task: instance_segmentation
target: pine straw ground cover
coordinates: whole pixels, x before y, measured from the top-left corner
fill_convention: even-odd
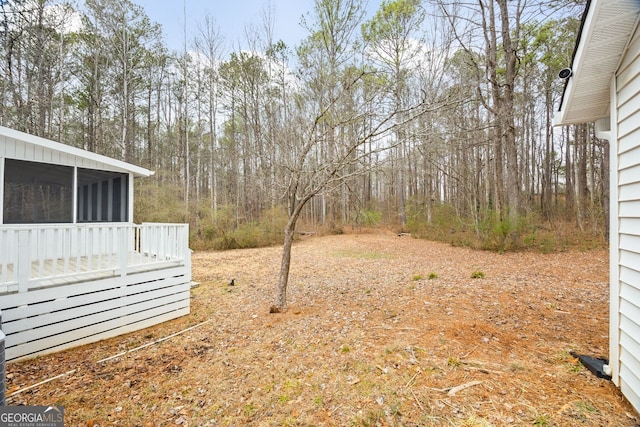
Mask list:
[[[9,404],[63,405],[68,426],[161,426],[282,426],[494,426],[515,425],[562,426],[633,426],[639,419],[612,383],[595,377],[570,356],[569,351],[604,357],[608,354],[608,257],[606,250],[545,255],[528,253],[498,255],[388,234],[355,234],[312,238],[294,244],[287,313],[268,314],[279,267],[281,248],[193,253],[193,275],[200,285],[192,290],[192,313],[180,319],[114,339],[8,366]],[[169,336],[191,326],[195,327],[165,340],[101,362],[105,358]],[[62,373],[61,377],[24,391],[20,390]],[[236,287],[227,286],[230,278],[236,278]]]

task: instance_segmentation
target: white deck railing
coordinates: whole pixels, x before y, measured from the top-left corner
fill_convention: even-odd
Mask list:
[[[176,224],[144,223],[140,225],[125,223],[102,223],[98,224],[65,224],[0,226],[0,294],[23,292],[44,287],[102,277],[127,274],[155,268],[160,268],[164,265],[177,265],[190,262],[190,254],[188,246],[188,224]]]

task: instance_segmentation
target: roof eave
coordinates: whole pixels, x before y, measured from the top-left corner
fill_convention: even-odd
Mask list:
[[[591,0],[587,4],[582,20],[581,29],[575,47],[571,66],[572,74],[565,86],[559,110],[553,117],[553,126],[592,122],[610,115],[610,85],[637,24],[640,13],[640,3],[636,0]]]
[[[68,145],[64,144],[6,127],[0,126],[0,133],[14,139],[21,140],[34,145],[53,150],[73,156],[83,158],[88,160],[106,164],[118,169],[131,173],[136,177],[148,177],[153,175],[154,171],[122,161]]]

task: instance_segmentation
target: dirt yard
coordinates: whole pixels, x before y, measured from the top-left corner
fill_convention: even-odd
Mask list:
[[[281,314],[269,314],[279,267],[281,248],[193,253],[193,276],[201,284],[192,290],[192,314],[140,332],[24,362],[8,364],[9,404],[63,405],[67,426],[441,426],[633,426],[640,420],[612,383],[594,376],[568,353],[572,351],[602,358],[608,356],[608,256],[607,251],[571,252],[548,255],[525,253],[500,255],[388,234],[354,234],[309,238],[295,244],[289,290],[289,310]],[[227,286],[233,277],[236,286]]]

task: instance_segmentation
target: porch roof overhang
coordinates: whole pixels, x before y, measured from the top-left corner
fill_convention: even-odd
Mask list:
[[[554,115],[553,122],[554,126],[593,122],[610,116],[610,84],[629,42],[640,15],[640,0],[589,0],[583,15],[581,29],[576,44],[571,65],[572,75],[567,80],[558,112]]]
[[[136,177],[147,177],[154,174],[154,172],[145,168],[85,150],[19,131],[6,127],[0,126],[0,136],[17,140],[36,147],[40,147],[82,159],[104,165],[105,169],[116,172],[129,173]]]

